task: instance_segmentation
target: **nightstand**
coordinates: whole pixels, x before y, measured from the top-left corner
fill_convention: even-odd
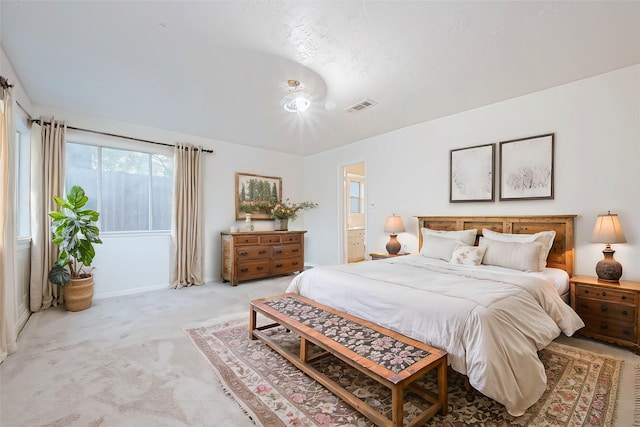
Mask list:
[[[570,279],[571,305],[587,326],[578,331],[578,334],[628,347],[640,356],[640,282],[623,280],[618,283],[599,281],[596,277],[584,276],[575,276]]]
[[[400,256],[410,255],[410,253],[400,253],[396,254],[382,253],[371,253],[369,254],[372,260],[375,260],[392,258]]]

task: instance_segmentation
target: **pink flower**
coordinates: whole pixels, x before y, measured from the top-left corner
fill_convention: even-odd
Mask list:
[[[304,402],[305,398],[305,395],[301,393],[294,393],[291,397],[292,401],[293,401],[296,403],[300,403]]]
[[[319,413],[314,416],[314,420],[320,424],[321,425],[327,425],[331,424],[331,418],[330,416],[325,414]]]
[[[255,392],[259,395],[264,395],[270,392],[272,389],[269,385],[263,384],[261,384],[257,386]]]

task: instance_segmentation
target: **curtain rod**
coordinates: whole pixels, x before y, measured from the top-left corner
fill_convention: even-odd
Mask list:
[[[76,127],[70,126],[65,126],[69,129],[96,134],[124,139],[132,140],[134,141],[153,144],[171,147],[175,147],[175,145],[167,143],[160,142],[148,140],[127,136],[120,135],[111,133]],[[43,121],[40,119],[32,119],[31,122],[41,125],[45,124],[50,125],[50,122]],[[202,151],[208,153],[212,153],[215,151],[202,148],[198,148]]]
[[[65,126],[69,129],[90,133],[113,137],[141,142],[146,143],[171,147],[175,147],[175,145],[167,143],[160,142],[148,140],[127,136],[120,135],[111,133],[76,127],[70,126]],[[50,125],[50,122],[43,121],[40,119],[34,119],[30,121],[41,125],[45,124]],[[202,151],[208,153],[213,153],[213,150],[198,148]]]

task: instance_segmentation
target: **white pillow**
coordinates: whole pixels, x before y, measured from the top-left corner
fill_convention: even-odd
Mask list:
[[[459,244],[454,250],[451,257],[450,263],[455,264],[470,265],[477,266],[481,264],[486,250],[486,247],[464,245],[465,244]]]
[[[442,238],[457,240],[468,245],[474,245],[476,237],[477,231],[475,228],[467,230],[449,231],[434,230],[427,228],[422,228],[423,239],[428,235],[441,237]]]
[[[486,237],[482,237],[478,245],[485,248],[485,251],[482,263],[486,265],[494,265],[524,271],[543,271],[539,267],[539,255],[541,251],[542,244],[538,242],[505,242],[490,239]]]
[[[539,242],[542,246],[539,256],[539,263],[537,271],[542,271],[546,266],[546,261],[553,244],[556,233],[554,230],[540,232],[533,234],[515,234],[501,233],[486,229],[483,228],[482,233],[483,236],[495,241],[512,242]]]
[[[427,235],[423,237],[423,243],[420,254],[428,258],[443,259],[441,260],[450,261],[453,251],[460,242],[456,240],[433,235]]]

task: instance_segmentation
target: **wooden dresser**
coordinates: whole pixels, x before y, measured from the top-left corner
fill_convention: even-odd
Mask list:
[[[221,252],[221,260],[222,264],[221,275],[223,281],[228,281],[235,286],[241,281],[249,280],[302,271],[304,267],[304,235],[305,231],[257,231],[253,232],[221,232],[222,247]]]
[[[636,353],[640,355],[640,282],[622,280],[618,283],[599,281],[596,277],[584,276],[575,276],[570,279],[571,293],[571,306],[583,320],[586,326],[577,332],[581,335],[629,347]]]

